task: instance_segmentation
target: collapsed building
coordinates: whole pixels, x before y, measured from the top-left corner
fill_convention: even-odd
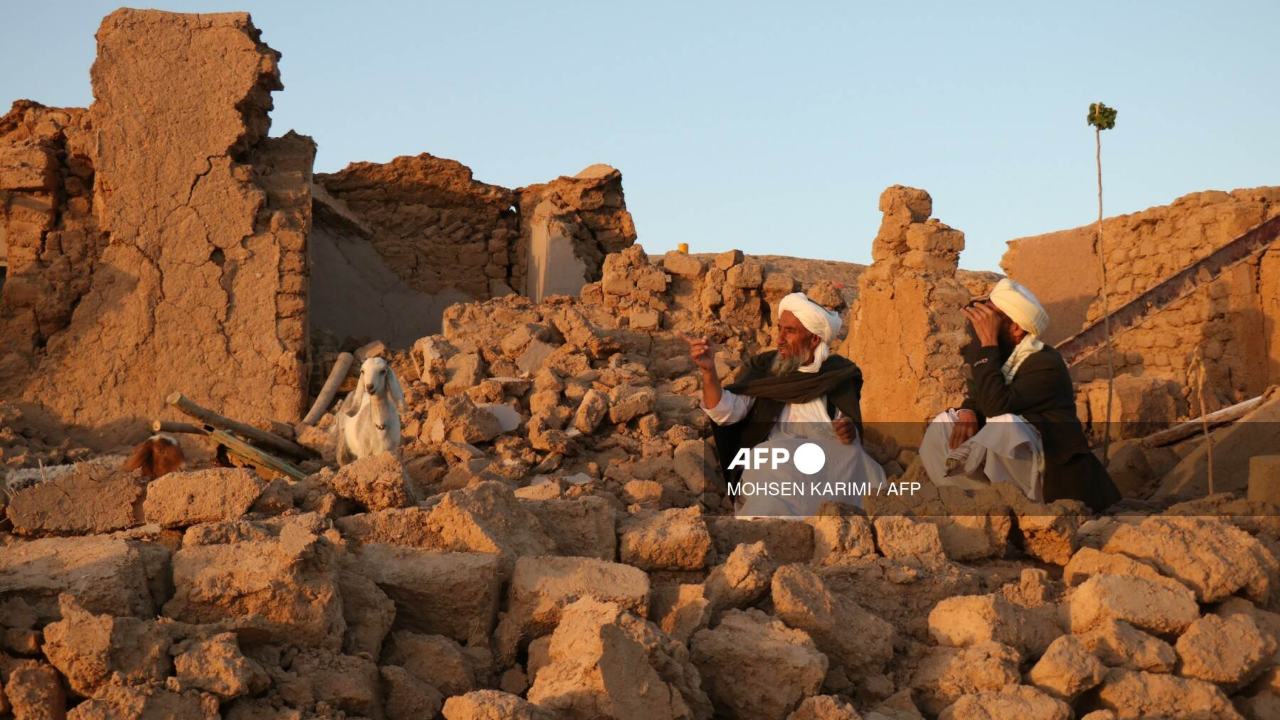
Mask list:
[[[437,329],[445,305],[517,291],[536,297],[574,291],[599,275],[604,255],[627,247],[636,237],[616,170],[603,166],[516,191],[478,183],[461,164],[424,155],[380,165],[360,162],[336,174],[313,176],[314,142],[295,133],[269,138],[271,91],[281,89],[277,59],[245,15],[191,15],[122,11],[109,15],[98,32],[99,55],[92,72],[95,101],[89,109],[56,109],[21,100],[0,121],[0,231],[7,264],[0,304],[0,398],[32,402],[54,422],[80,430],[85,440],[103,446],[127,440],[141,421],[159,414],[165,394],[177,389],[247,421],[298,420],[306,408],[310,363],[320,351],[353,338],[406,344]],[[55,377],[60,390],[49,394],[43,379]]]
[[[644,253],[625,205],[618,171],[603,166],[517,190],[477,182],[462,164],[425,155],[313,174],[314,144],[302,135],[267,136],[277,59],[244,14],[192,15],[120,10],[103,21],[90,109],[53,109],[22,100],[0,122],[0,234],[9,267],[0,296],[0,451],[7,467],[84,458],[56,445],[68,425],[105,448],[142,435],[173,389],[252,424],[273,427],[320,453],[300,480],[242,468],[196,468],[144,482],[110,455],[50,470],[44,480],[0,496],[0,716],[96,718],[528,718],[879,720],[1178,716],[1262,720],[1280,709],[1280,512],[1271,504],[1221,495],[1094,518],[1078,503],[1035,504],[1001,486],[974,493],[925,486],[914,506],[831,507],[805,521],[739,519],[729,515],[683,334],[714,336],[718,371],[727,376],[770,340],[779,300],[797,288],[848,318],[840,349],[864,367],[869,449],[894,478],[919,477],[912,439],[927,418],[963,393],[959,308],[995,278],[956,269],[965,235],[934,218],[926,191],[897,186],[885,190],[871,267],[818,268],[789,259]],[[1275,194],[1266,189],[1215,194],[1107,222],[1113,284],[1140,266],[1145,280],[1115,289],[1111,302],[1127,385],[1118,392],[1118,409],[1159,428],[1195,413],[1183,373],[1207,336],[1226,353],[1271,352],[1221,342],[1240,320],[1229,308],[1259,307],[1246,332],[1271,328],[1267,232],[1274,228]],[[332,468],[331,412],[312,426],[297,423],[333,353],[368,341],[361,353],[384,357],[405,385],[401,451]],[[1072,356],[1086,409],[1098,377],[1095,298],[1085,298],[1093,236],[1085,229],[1013,242],[1004,270],[1039,292]],[[1273,383],[1247,355],[1212,371],[1212,409]],[[36,453],[11,431],[18,422],[58,428]],[[1170,326],[1180,333],[1166,360],[1132,361],[1127,353],[1165,347]],[[1065,282],[1061,260],[1079,257],[1080,278]],[[1186,252],[1142,251],[1154,236]],[[1128,437],[1127,456],[1158,457]],[[1032,260],[1052,248],[1053,273]],[[1144,401],[1157,386],[1169,403]]]

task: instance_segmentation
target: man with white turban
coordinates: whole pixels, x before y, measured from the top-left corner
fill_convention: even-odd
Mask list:
[[[967,396],[960,408],[947,410],[934,418],[927,430],[919,454],[926,471],[935,485],[979,486],[995,482],[1015,483],[1030,500],[1047,503],[1059,499],[1077,499],[1100,511],[1121,499],[1117,489],[1097,457],[1093,455],[1076,412],[1074,386],[1062,356],[1039,338],[1048,330],[1049,316],[1031,291],[1011,279],[1001,279],[986,298],[975,301],[963,310],[976,337],[963,353],[970,370]]]
[[[743,487],[739,516],[803,516],[815,514],[823,502],[860,503],[860,496],[850,491],[857,484],[869,483],[872,487],[884,483],[884,471],[861,447],[862,422],[860,408],[861,372],[851,360],[831,353],[830,346],[841,328],[841,318],[798,292],[785,296],[778,305],[777,348],[750,358],[733,383],[723,388],[715,366],[714,353],[706,339],[690,339],[690,355],[702,376],[702,407],[713,422],[720,464],[730,488]],[[791,461],[762,468],[743,463],[742,449],[784,449]],[[783,494],[769,490],[784,482],[803,486],[803,494]],[[817,488],[811,481],[821,481]]]

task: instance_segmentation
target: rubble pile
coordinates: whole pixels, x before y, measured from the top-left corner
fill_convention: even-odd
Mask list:
[[[552,296],[539,304],[517,295],[449,308],[440,334],[421,338],[409,352],[384,351],[406,390],[401,454],[370,457],[296,481],[213,467],[169,474],[148,484],[101,463],[14,493],[0,555],[3,698],[16,717],[403,718],[990,718],[1270,717],[1280,702],[1280,524],[1256,512],[1209,519],[1198,505],[1175,508],[1163,515],[1091,518],[1073,501],[1037,506],[1001,485],[980,493],[926,486],[910,509],[879,497],[862,511],[835,506],[807,520],[734,519],[727,511],[682,334],[719,332],[717,362],[725,374],[768,339],[772,305],[798,285],[732,251],[707,262],[677,252],[652,260],[634,245],[605,259],[601,278],[578,297]],[[329,415],[315,428],[299,427],[298,440],[329,451]],[[92,504],[62,501],[97,487]]]

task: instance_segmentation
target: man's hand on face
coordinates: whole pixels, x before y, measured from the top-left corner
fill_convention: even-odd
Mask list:
[[[950,449],[955,449],[975,435],[979,429],[978,417],[973,410],[961,409],[957,411],[957,418],[950,436],[949,445]]]
[[[704,372],[715,372],[715,358],[713,346],[707,338],[691,338],[686,336],[682,336],[685,341],[690,345],[690,358],[697,367]]]
[[[837,436],[840,441],[845,444],[852,444],[856,438],[856,429],[852,418],[842,417],[832,421],[833,426]]]
[[[998,346],[1000,326],[1004,317],[988,302],[981,302],[963,308],[962,312],[970,322],[981,345],[985,347],[993,347]]]

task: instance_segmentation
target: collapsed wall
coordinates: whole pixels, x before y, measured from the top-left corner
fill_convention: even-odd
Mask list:
[[[519,241],[515,251],[512,275],[513,285],[536,302],[551,294],[577,294],[586,283],[600,280],[605,256],[628,248],[637,237],[632,217],[626,209],[619,170],[597,163],[570,177],[561,177],[547,183],[528,186],[518,191],[521,218]]]
[[[1116,372],[1178,386],[1182,408],[1195,385],[1191,370],[1194,358],[1201,357],[1206,367],[1206,399],[1211,409],[1256,395],[1280,379],[1280,334],[1276,323],[1275,290],[1280,282],[1280,257],[1274,249],[1237,265],[1114,338]],[[1168,205],[1103,220],[1110,310],[1115,310],[1280,212],[1280,188],[1254,188],[1228,192],[1210,191],[1188,194]],[[1001,264],[1010,276],[1029,285],[1046,305],[1052,319],[1049,341],[1060,341],[1103,317],[1093,226],[1013,240]],[[1096,351],[1072,367],[1076,380],[1085,383],[1106,377],[1106,353]]]
[[[965,392],[964,364],[960,352],[968,340],[966,321],[960,311],[970,298],[969,290],[957,278],[957,261],[965,242],[963,233],[931,218],[932,200],[925,190],[893,185],[882,193],[879,206],[884,216],[873,246],[873,263],[859,278],[858,300],[851,314],[849,334],[842,351],[859,365],[863,373],[862,410],[870,441],[917,447],[926,420],[944,408],[960,404]]]
[[[577,175],[514,190],[475,181],[470,169],[458,162],[425,154],[397,158],[386,164],[355,162],[338,173],[316,175],[324,196],[317,196],[318,218],[312,242],[313,327],[336,338],[380,339],[396,347],[406,347],[419,337],[439,331],[444,309],[454,303],[521,293],[538,300],[550,294],[576,294],[584,284],[599,279],[605,255],[629,247],[636,237],[633,221],[626,209],[619,171],[605,165],[593,165]]]
[[[13,248],[23,233],[33,233],[29,197],[83,212],[88,200],[67,187],[91,182],[96,229],[77,220],[77,245],[63,241],[63,252],[80,253],[68,262],[88,285],[83,295],[62,304],[75,307],[64,330],[56,312],[32,339],[8,355],[31,360],[22,350],[44,344],[44,353],[5,384],[5,396],[36,404],[59,422],[91,431],[100,444],[125,441],[164,408],[164,396],[175,390],[247,422],[298,418],[305,402],[307,242],[311,213],[310,188],[314,143],[299,135],[267,139],[272,91],[280,88],[277,53],[259,41],[259,33],[245,13],[190,15],[121,9],[105,18],[98,34],[98,58],[91,70],[95,100],[89,111],[67,111],[93,129],[91,143],[65,130],[67,178],[57,168],[18,202],[7,201],[6,233]],[[31,308],[41,303],[26,290],[60,278],[37,270],[31,283],[5,282],[3,336],[30,337]],[[40,226],[45,247],[68,220],[56,212]],[[87,168],[78,165],[80,153],[87,153]],[[94,231],[107,240],[95,246]]]

